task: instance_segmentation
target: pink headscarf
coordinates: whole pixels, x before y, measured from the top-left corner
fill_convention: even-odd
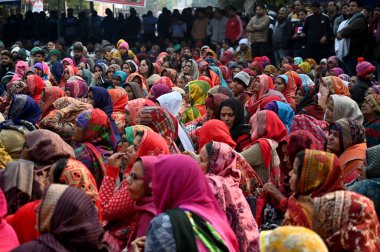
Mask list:
[[[7,202],[2,190],[0,188],[0,251],[10,251],[19,246],[19,242],[16,234],[13,228],[9,225],[5,219],[3,219],[7,214],[8,210],[7,209]]]
[[[15,68],[15,73],[10,82],[20,80],[23,78],[25,70],[29,67],[27,63],[25,61],[21,61],[21,60],[17,62]]]
[[[230,251],[238,251],[238,243],[235,235],[229,225],[225,215],[216,201],[214,196],[210,189],[205,177],[196,161],[191,157],[183,155],[171,154],[173,155],[160,155],[152,164],[153,170],[152,187],[153,201],[157,208],[158,214],[177,207],[191,211],[202,217],[204,220],[209,222],[222,238]],[[201,251],[208,251],[203,247],[201,246]]]
[[[65,67],[65,63],[67,63],[74,68],[75,66],[73,60],[70,58],[64,58],[61,62]]]

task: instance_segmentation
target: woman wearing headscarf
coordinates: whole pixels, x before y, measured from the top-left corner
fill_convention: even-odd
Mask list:
[[[157,98],[163,95],[171,92],[171,88],[164,84],[154,84],[151,89],[149,95],[149,99],[154,102],[156,103],[157,102]]]
[[[96,63],[94,67],[94,75],[90,85],[88,86],[92,87],[96,86],[107,87],[107,82],[106,77],[105,75],[108,69],[108,67],[106,63],[100,62],[98,63]]]
[[[59,86],[60,84],[61,79],[63,74],[63,67],[62,63],[58,62],[55,62],[51,67],[51,75],[49,79],[53,86]]]
[[[337,121],[330,127],[330,131],[327,144],[327,151],[336,154],[339,158],[340,163],[343,171],[343,175],[344,183],[346,184],[351,182],[358,178],[362,166],[363,166],[366,156],[366,151],[367,147],[365,141],[365,129],[359,121],[354,120],[347,118],[342,118]]]
[[[260,111],[251,117],[249,124],[251,127],[251,145],[242,151],[241,154],[255,170],[259,174],[261,179],[265,183],[269,181],[273,183],[277,186],[279,186],[280,173],[279,166],[279,159],[276,150],[279,141],[286,136],[287,132],[286,128],[277,115],[273,111],[263,110],[265,111]]]
[[[140,112],[144,106],[156,106],[156,104],[150,100],[145,98],[137,98],[139,99],[130,100],[128,101],[126,107],[125,105],[126,115],[126,124],[129,126],[133,126],[138,124],[137,120]]]
[[[266,105],[264,109],[273,111],[274,112],[278,115],[279,119],[283,122],[286,127],[288,132],[290,132],[290,126],[292,125],[293,119],[293,118],[295,114],[293,110],[290,106],[291,105],[278,101],[272,101]]]
[[[148,126],[150,128],[154,131],[158,133],[164,138],[168,145],[171,153],[180,153],[179,149],[175,143],[178,137],[178,122],[174,115],[170,113],[163,108],[158,106],[144,106],[141,110],[138,116],[137,122],[142,125]]]
[[[62,97],[53,102],[53,110],[44,117],[40,122],[40,126],[41,128],[50,130],[56,133],[62,137],[67,143],[71,143],[74,132],[75,120],[78,115],[82,112],[89,109],[94,108],[90,104],[82,102],[74,98],[70,97]]]
[[[239,186],[241,178],[241,173],[236,164],[238,155],[231,147],[224,143],[212,141],[205,145],[200,152],[199,158],[198,162],[202,170],[206,175],[208,183],[220,206],[225,213],[232,229],[237,237],[239,245],[239,251],[247,251],[257,249],[258,241],[258,228],[249,206]]]
[[[127,82],[124,88],[125,88],[126,91],[128,96],[128,100],[130,101],[134,99],[143,98],[145,98],[146,97],[142,89],[141,89],[139,84],[135,82]]]
[[[318,233],[325,242],[330,251],[353,251],[359,248],[362,252],[378,251],[380,248],[380,241],[378,238],[380,234],[380,224],[374,208],[373,202],[369,199],[357,193],[343,190],[332,192],[314,199],[313,204],[313,230]]]
[[[77,189],[67,185],[52,184],[47,187],[44,193],[41,201],[37,218],[39,220],[37,226],[41,236],[34,240],[22,245],[13,251],[79,251],[83,250],[90,251],[109,251],[108,244],[102,241],[103,235],[103,230],[98,220],[95,208],[89,199],[84,193]]]
[[[6,199],[4,195],[2,190],[0,188],[0,250],[5,251],[10,251],[20,245],[16,234],[15,231],[11,225],[7,223],[7,222],[5,218],[8,212]]]
[[[380,149],[380,145],[379,145],[366,149],[366,160],[367,166],[362,170],[362,174],[359,178],[359,181],[356,181],[348,186],[349,191],[353,191],[365,196],[372,200],[375,206],[376,212],[379,217],[380,213],[380,173],[378,168],[380,164],[380,155],[378,155]]]
[[[176,142],[176,143],[178,147],[181,151],[194,151],[193,143],[192,142],[184,127],[179,120],[179,113],[182,103],[182,97],[180,93],[174,91],[174,92],[169,93],[161,96],[157,99],[157,101],[161,107],[165,109],[170,113],[177,119],[178,123],[178,138]]]
[[[208,83],[204,81],[196,80],[197,81],[192,81],[187,84],[185,88],[185,92],[187,93],[187,102],[188,102],[190,106],[186,109],[182,115],[182,117],[181,121],[185,124],[206,114],[206,112],[205,101],[207,97],[207,93],[210,88],[209,84]]]
[[[166,77],[170,79],[174,85],[177,85],[178,81],[178,74],[176,70],[172,68],[166,68],[168,67],[164,68],[161,74],[164,77]],[[160,79],[161,78],[157,78],[157,80],[156,81]]]
[[[42,78],[41,78],[37,75],[28,75],[26,78],[26,82],[28,90],[28,95],[29,95],[38,103],[40,100],[42,91],[44,87],[44,83]]]
[[[273,80],[267,75],[263,74],[256,77],[256,78],[253,82],[252,87],[250,91],[252,92],[252,96],[249,99],[245,105],[246,108],[249,114],[252,115],[256,113],[260,108],[260,105],[262,101],[266,98],[266,95],[269,89],[273,89]]]
[[[304,250],[308,252],[328,252],[326,245],[318,234],[310,229],[302,227],[288,226],[282,226],[272,230],[262,231],[260,234],[260,243],[259,247],[261,252],[268,252],[279,251],[283,252],[300,251]]]
[[[136,72],[135,73],[131,73],[127,78],[126,83],[134,82],[139,84],[141,90],[143,90],[144,95],[147,96],[148,94],[148,86],[146,80],[143,76]]]
[[[365,120],[363,124],[366,130],[366,138],[367,146],[370,147],[375,146],[380,144],[380,95],[378,94],[373,94],[366,96],[363,102],[361,107],[361,111],[365,119]]]
[[[76,122],[73,139],[73,143],[76,159],[84,163],[94,176],[99,188],[105,173],[105,164],[117,146],[117,142],[108,116],[101,110],[95,108],[95,109],[82,112],[76,119]]]
[[[181,75],[189,76],[190,78],[190,80],[196,80],[199,78],[199,74],[198,65],[196,61],[192,59],[188,59],[190,60],[186,60],[185,65],[182,70],[183,71],[179,74],[178,78],[180,78],[183,76]]]
[[[227,83],[224,79],[222,72],[219,68],[220,67],[214,66],[210,66],[210,68],[218,77],[220,81],[220,85],[223,86],[227,87]]]
[[[113,88],[118,87],[123,87],[125,85],[127,77],[127,74],[125,72],[118,70],[117,72],[116,70],[112,77],[112,86]]]
[[[236,152],[240,152],[246,147],[250,144],[250,127],[246,123],[244,115],[244,107],[242,103],[238,99],[234,98],[229,98],[222,102],[219,107],[219,115],[218,119],[224,122],[229,128],[232,139],[236,142],[237,146],[235,148]]]
[[[117,127],[114,119],[112,118],[113,108],[112,100],[107,90],[107,89],[100,87],[93,87],[89,89],[88,96],[87,94],[88,101],[94,108],[98,108],[102,110],[108,117],[110,119],[111,125],[115,135],[117,142],[120,142],[121,138],[120,137],[120,133]]]
[[[67,82],[64,88],[65,88],[65,92],[67,96],[75,98],[83,98],[87,96],[88,92],[88,86],[84,79],[78,76],[73,76],[75,77],[71,77]]]
[[[20,80],[24,77],[24,73],[27,68],[29,67],[27,63],[24,61],[21,60],[17,62],[15,66],[15,72],[11,80],[11,81],[15,81]]]
[[[78,69],[69,65],[68,66],[64,66],[64,67],[61,80],[59,85],[62,89],[63,88],[65,87],[67,82],[70,78],[75,76],[78,70],[76,70]]]
[[[59,135],[47,130],[38,129],[28,133],[25,136],[25,141],[22,154],[22,159],[8,163],[6,168],[1,175],[3,183],[2,187],[8,203],[9,214],[13,214],[18,209],[29,201],[33,201],[41,198],[42,192],[46,184],[49,170],[55,162],[62,158],[74,158],[74,152],[72,148],[59,137]]]
[[[210,67],[209,63],[208,63],[205,61],[201,61],[198,65],[199,70],[200,74],[201,75],[206,76],[211,79],[211,83],[210,87],[213,88],[211,87],[217,86],[221,84],[221,81],[218,76]]]
[[[289,174],[290,178],[290,187],[293,192],[288,201],[288,208],[282,225],[302,226],[308,228],[313,228],[312,218],[313,220],[312,203],[312,199],[326,194],[327,193],[339,190],[344,190],[343,179],[343,173],[338,159],[334,154],[321,151],[307,149],[298,153],[297,153],[292,169]]]
[[[325,112],[325,117],[324,119],[329,123],[333,123],[342,118],[351,118],[349,119],[360,121],[358,122],[363,123],[364,119],[363,114],[362,114],[358,105],[355,101],[350,98],[346,96],[335,95],[331,95],[329,98]]]
[[[277,77],[274,82],[274,90],[281,92],[285,97],[287,102],[291,106],[294,111],[296,107],[295,102],[295,98],[297,86],[296,85],[293,77],[290,76],[290,74],[286,75],[287,74],[282,74]]]
[[[206,251],[213,248],[229,251],[238,251],[238,243],[234,233],[229,226],[225,215],[217,203],[198,164],[192,158],[182,155],[164,155],[157,158],[153,164],[152,189],[153,201],[157,208],[158,215],[151,221],[145,243],[145,251],[163,250],[174,251],[178,249],[180,251],[191,248],[195,250]],[[201,234],[205,232],[209,234],[208,238]],[[175,166],[179,163],[184,164],[180,166]],[[135,248],[138,244],[132,243]],[[187,244],[185,249],[183,241]],[[184,233],[189,234],[184,237]]]
[[[137,215],[135,220],[136,209],[135,208],[135,200],[131,196],[129,190],[129,185],[133,183],[130,178],[122,180],[118,188],[116,185],[121,166],[121,158],[124,154],[128,166],[124,173],[125,175],[130,174],[132,166],[139,157],[146,156],[157,156],[161,154],[169,154],[169,149],[165,141],[158,133],[144,129],[140,130],[136,129],[136,133],[132,145],[130,145],[125,153],[116,153],[111,156],[107,164],[106,175],[104,178],[100,191],[103,219],[107,221],[105,227],[109,234],[117,240],[117,247],[121,250],[127,246],[127,242],[130,240],[131,234],[134,228],[136,234],[146,233],[147,230],[142,226],[136,226],[135,221],[139,222],[139,212]]]
[[[47,88],[46,86],[42,91],[41,98],[39,103],[40,109],[41,107],[42,113],[41,120],[45,117],[53,110],[54,110],[53,104],[58,98],[63,97],[65,96],[65,92],[59,87],[55,86]]]
[[[25,134],[38,128],[36,125],[39,120],[41,116],[41,110],[35,100],[29,96],[20,94],[13,96],[8,112],[7,120],[0,123],[0,140],[4,147],[6,152],[14,159],[19,159],[21,152],[25,139]]]
[[[126,116],[125,111],[125,107],[128,101],[128,98],[126,92],[122,89],[117,89],[109,89],[108,92],[112,100],[113,106],[112,118],[114,119],[116,124],[119,131],[119,132],[123,132],[126,125],[126,120],[125,122]]]
[[[317,119],[319,120],[323,120],[324,112],[321,106],[317,104],[316,96],[317,94],[316,86],[311,86],[303,84],[297,89],[295,100],[296,108],[295,113],[298,114],[304,114],[312,116]]]
[[[139,66],[139,74],[146,80],[147,86],[147,87],[151,87],[155,81],[160,76],[156,74],[154,74],[154,67],[151,61],[147,59],[142,59]],[[132,79],[131,81],[133,81]]]
[[[319,88],[320,96],[318,102],[319,105],[325,110],[326,110],[327,103],[329,98],[331,94],[350,96],[350,93],[348,87],[344,84],[343,80],[337,77],[333,76],[329,76],[327,77],[322,77],[319,82]]]

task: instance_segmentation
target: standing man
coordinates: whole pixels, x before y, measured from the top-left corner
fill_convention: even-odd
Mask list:
[[[263,56],[267,56],[268,46],[268,35],[269,31],[270,19],[265,10],[264,6],[260,5],[257,5],[256,10],[256,14],[251,19],[246,27],[247,36],[252,46],[251,46],[253,57]]]
[[[272,44],[274,52],[275,60],[278,68],[281,64],[281,59],[286,56],[289,56],[290,50],[290,44],[292,36],[292,26],[290,20],[288,20],[288,12],[286,8],[282,7],[279,11],[276,22],[272,37]]]
[[[226,37],[229,41],[235,45],[236,45],[240,38],[242,37],[243,33],[243,24],[240,18],[237,14],[236,8],[232,6],[228,6],[227,9],[227,13],[229,18],[227,22],[226,29]]]
[[[363,56],[367,38],[368,36],[368,28],[366,19],[362,11],[363,7],[363,3],[359,0],[350,0],[349,5],[348,13],[349,19],[346,25],[343,29],[338,32],[336,37],[338,40],[345,39],[350,39],[348,54],[343,58],[343,65],[348,75],[352,76],[356,75],[357,57]]]
[[[158,20],[155,16],[154,18],[152,11],[148,11],[146,17],[144,18],[142,23],[143,27],[143,32],[144,41],[150,41],[154,43],[156,41],[156,37],[155,33],[156,31],[156,27]]]
[[[200,43],[203,45],[207,38],[207,29],[209,21],[209,20],[205,15],[204,11],[201,9],[197,9],[195,12],[196,17],[193,23],[191,34],[193,39],[196,43]]]
[[[216,47],[217,43],[221,43],[225,38],[226,34],[226,29],[227,19],[219,8],[216,8],[214,14],[213,18],[210,20],[207,31],[208,36],[210,36],[210,42]]]
[[[305,58],[312,58],[319,62],[323,58],[329,57],[328,45],[331,34],[331,30],[330,21],[327,15],[321,13],[320,6],[320,2],[315,2],[311,5],[311,9],[313,14],[307,17],[300,37],[306,37],[306,43]]]

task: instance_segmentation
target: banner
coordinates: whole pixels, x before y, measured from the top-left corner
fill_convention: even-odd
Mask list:
[[[141,7],[145,7],[146,1],[147,0],[92,0],[95,2],[100,2],[107,3],[118,4],[128,6]]]

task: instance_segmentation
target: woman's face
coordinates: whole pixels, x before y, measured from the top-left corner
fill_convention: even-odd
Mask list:
[[[138,148],[142,138],[141,136],[136,136],[134,140],[132,145],[128,147],[126,154],[127,158],[127,165],[128,165],[132,166],[138,157],[136,156]]]
[[[131,67],[130,69],[129,64],[125,64],[127,63],[123,64],[122,68],[122,72],[123,70],[128,76],[131,72]]]
[[[86,64],[83,62],[82,62],[78,65],[78,69],[82,70],[85,69],[86,69]]]
[[[85,133],[85,129],[82,128],[77,125],[75,125],[74,130],[74,134],[72,138],[72,141],[75,142],[79,142],[79,143],[84,141]]]
[[[245,89],[244,85],[243,85],[238,81],[234,80],[231,84],[230,87],[234,94],[234,96],[236,96],[243,92],[244,92]]]
[[[229,107],[225,106],[221,108],[220,115],[220,120],[222,120],[228,127],[230,130],[233,126],[235,121],[235,116],[234,111]]]
[[[327,145],[327,150],[332,153],[339,155],[340,153],[340,148],[339,135],[338,131],[334,130],[331,130],[329,134]]]
[[[361,106],[361,111],[363,115],[366,119],[371,117],[376,116],[376,113],[372,108],[371,106],[365,99]]]
[[[39,68],[36,68],[36,71],[37,75],[41,77],[43,75],[43,71]]]
[[[277,78],[275,81],[274,86],[274,90],[275,90],[282,93],[285,91],[286,87],[285,81],[281,78]]]
[[[116,76],[112,78],[113,87],[114,85],[116,87],[121,85],[121,78],[118,76]]]
[[[289,60],[288,59],[284,57],[282,60],[281,65],[282,66],[285,64],[289,64]]]
[[[289,182],[290,188],[294,193],[296,189],[297,174],[298,172],[298,167],[300,166],[300,162],[299,158],[296,158],[293,165],[293,169],[289,172],[290,179]]]
[[[127,126],[133,126],[133,123],[132,118],[129,111],[127,109],[125,113],[126,113],[126,118],[125,119]]]
[[[141,79],[137,76],[135,76],[132,80],[132,82],[135,82],[139,84],[139,85],[143,84],[141,82]]]
[[[145,195],[144,178],[143,165],[141,161],[136,161],[133,165],[131,171],[128,176],[127,179],[128,187],[128,191],[131,198],[137,201],[141,200]]]
[[[144,60],[142,61],[141,61],[139,69],[140,74],[144,75],[147,74],[148,74],[148,66],[145,60]]]
[[[241,69],[240,67],[235,67],[233,71],[232,72],[232,77],[233,77],[242,70]]]
[[[297,89],[296,95],[295,98],[295,103],[296,105],[300,104],[304,97],[300,89]]]
[[[183,89],[184,89],[184,88],[186,85],[187,84],[185,79],[183,78],[179,78],[178,82],[178,86]]]
[[[65,92],[66,96],[69,96],[70,98],[71,94],[71,88],[70,87],[66,85],[65,88]]]
[[[69,70],[67,69],[65,69],[63,73],[63,77],[65,81],[66,80],[67,81],[70,77]]]
[[[130,87],[128,84],[125,88],[126,91],[128,96],[128,100],[130,101],[134,99],[135,99],[134,94],[131,87]]]
[[[253,83],[252,87],[252,91],[255,92],[259,92],[260,88],[260,79],[258,78],[256,78]]]
[[[206,145],[201,149],[201,150],[199,154],[199,158],[198,162],[200,166],[202,171],[205,173],[207,172],[209,163],[209,157],[207,152]]]
[[[191,66],[192,68],[192,63],[188,62],[185,62],[183,69],[183,73],[186,75],[189,75],[190,74]]]
[[[108,80],[112,80],[112,77],[115,72],[115,69],[112,67],[110,67],[107,72],[107,76]]]
[[[89,92],[87,98],[87,103],[88,103],[94,106],[94,95],[92,90],[90,91]]]
[[[288,153],[287,148],[287,144],[282,144],[281,146],[281,150],[283,154],[283,162],[289,170],[292,167],[290,162]]]
[[[97,76],[97,78],[101,76],[103,72],[101,68],[100,70],[100,68],[96,66],[94,69],[94,74],[96,78]]]
[[[206,107],[206,112],[207,120],[215,119],[215,114],[214,110],[208,107]]]
[[[121,55],[125,55],[127,52],[128,51],[124,48],[120,48],[119,51]]]
[[[335,122],[333,121],[333,117],[334,113],[333,114],[334,108],[334,103],[333,99],[329,99],[327,105],[325,113],[325,120],[330,123],[331,123]]]
[[[188,91],[185,91],[185,95],[184,99],[186,103],[190,104],[191,100],[190,102],[190,95]]]
[[[54,54],[50,56],[50,61],[51,63],[58,62],[58,56]]]

